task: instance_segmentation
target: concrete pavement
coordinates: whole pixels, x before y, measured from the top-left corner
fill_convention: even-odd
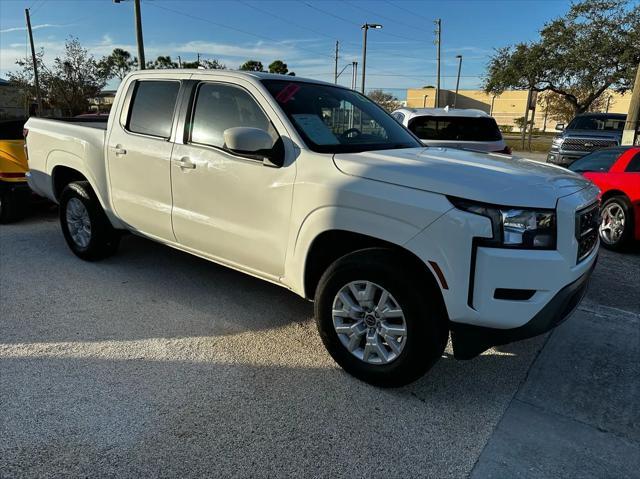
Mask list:
[[[68,251],[52,211],[0,229],[0,477],[105,476],[245,476],[464,477],[515,477],[531,465],[550,460],[543,439],[554,423],[561,437],[560,419],[589,428],[591,437],[577,430],[562,439],[570,448],[599,461],[591,470],[594,474],[624,454],[637,451],[637,409],[627,407],[629,394],[637,394],[637,369],[620,369],[621,361],[630,357],[635,315],[601,321],[611,280],[637,266],[640,256],[630,256],[632,263],[618,255],[603,254],[584,310],[556,331],[538,357],[544,337],[491,350],[473,361],[459,362],[446,355],[424,379],[402,389],[382,390],[365,385],[339,370],[324,350],[313,325],[311,304],[278,287],[134,236],[125,237],[118,255],[100,263],[83,263]],[[619,306],[635,314],[633,295],[640,283],[632,274],[622,281]],[[519,426],[523,434],[512,438],[501,434],[513,431],[525,415],[528,421]],[[588,400],[592,387],[610,391]],[[589,463],[577,460],[565,467],[576,468]],[[545,401],[549,387],[556,396],[552,402]],[[610,342],[594,349],[593,344],[602,339]],[[562,409],[571,398],[577,398],[569,409]]]

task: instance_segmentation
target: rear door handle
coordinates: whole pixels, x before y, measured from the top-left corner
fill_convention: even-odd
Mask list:
[[[111,150],[116,154],[114,155],[119,156],[126,155],[127,153],[126,149],[122,148],[122,146],[118,144],[119,145],[113,146],[112,145]]]
[[[196,168],[196,164],[191,161],[189,157],[182,157],[177,163],[182,170],[189,169],[194,169]]]

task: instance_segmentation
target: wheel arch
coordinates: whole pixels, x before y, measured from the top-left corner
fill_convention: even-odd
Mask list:
[[[382,249],[390,252],[398,259],[398,263],[409,274],[417,278],[417,285],[423,285],[433,289],[440,304],[444,317],[448,318],[446,307],[440,286],[429,266],[414,253],[400,245],[386,240],[364,234],[346,230],[337,229],[325,230],[316,236],[312,242],[306,254],[304,268],[304,296],[308,299],[313,299],[321,276],[334,261],[348,254],[369,249],[376,250]]]
[[[617,189],[611,189],[604,192],[601,196],[601,203],[604,204],[604,202],[615,196],[623,196],[630,204],[631,202],[629,197],[624,191]]]

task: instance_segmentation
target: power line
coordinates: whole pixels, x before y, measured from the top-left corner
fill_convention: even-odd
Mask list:
[[[432,20],[409,9],[408,9],[388,0],[384,0],[385,2],[386,3],[406,12],[411,14],[415,16],[431,22]]]
[[[352,4],[352,0],[343,0],[345,3],[349,4],[352,8],[366,12],[367,12],[377,17],[382,18],[397,24],[420,31],[422,33],[424,33],[424,28],[411,25],[399,20],[386,16],[374,11],[360,6],[356,6]]]
[[[223,28],[234,31],[257,38],[261,40],[269,40],[280,44],[280,40],[274,38],[256,34],[252,32],[246,31],[238,28],[212,21],[206,18],[193,15],[166,7],[154,2],[149,2],[148,5],[196,20],[207,23]],[[321,56],[334,59],[334,55],[320,53],[297,45],[298,49],[311,53],[317,56]],[[424,81],[424,79],[419,77],[414,76],[404,75],[405,77],[420,81]],[[369,68],[371,70],[375,72],[392,73],[388,71],[379,69]]]
[[[340,20],[354,26],[361,27],[360,24],[351,20],[319,8],[305,1],[306,2],[301,2],[308,7],[324,14]],[[382,30],[387,36],[391,36],[417,43],[425,43],[422,41],[416,40],[416,39],[396,34]]]
[[[274,38],[256,34],[252,32],[246,31],[238,28],[212,21],[211,20],[184,12],[168,8],[169,7],[162,6],[156,3],[149,2],[148,5],[180,15],[207,23],[226,29],[247,35],[262,40],[266,39],[277,43],[281,43],[281,41]],[[298,46],[297,48],[311,53],[315,55],[327,57],[333,59],[333,55],[321,53]]]

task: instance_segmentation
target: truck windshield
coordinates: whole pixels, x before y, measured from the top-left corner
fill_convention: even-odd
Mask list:
[[[616,131],[621,131],[624,129],[625,121],[625,117],[615,116],[617,117],[591,116],[586,115],[576,117],[571,121],[567,128],[573,130],[593,130]]]
[[[482,117],[460,117],[438,116],[419,116],[412,119],[407,127],[421,139],[428,140],[476,141],[500,141],[502,138],[501,133],[494,119]]]
[[[379,106],[362,94],[343,88],[305,82],[281,80],[263,80],[264,85],[280,106],[311,150],[323,153],[357,152],[390,149],[423,147],[420,142]]]

